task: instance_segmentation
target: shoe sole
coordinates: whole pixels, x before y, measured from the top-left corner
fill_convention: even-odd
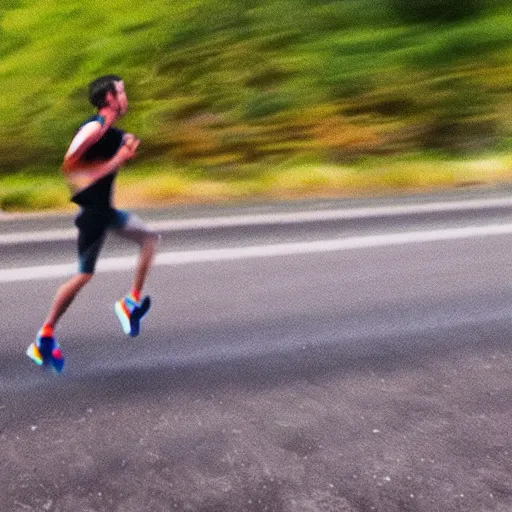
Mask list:
[[[33,362],[39,366],[43,366],[44,362],[43,358],[40,353],[40,352],[35,343],[31,343],[27,349],[26,354]]]
[[[122,307],[121,302],[122,301],[117,301],[115,304],[115,312],[121,324],[123,330],[126,335],[129,335],[131,330],[130,321],[127,317]]]

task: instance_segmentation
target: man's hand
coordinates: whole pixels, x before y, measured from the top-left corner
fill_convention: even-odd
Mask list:
[[[123,144],[119,150],[117,155],[123,162],[131,159],[135,157],[137,149],[141,141],[132,134],[125,134],[123,140]]]

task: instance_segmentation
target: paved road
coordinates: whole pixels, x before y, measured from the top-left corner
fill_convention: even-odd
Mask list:
[[[58,332],[67,356],[67,370],[59,377],[39,372],[24,356],[24,349],[31,340],[62,277],[48,277],[56,264],[64,276],[75,255],[67,217],[0,220],[0,302],[4,320],[0,362],[0,511],[163,511],[226,512],[507,511],[512,509],[511,441],[512,333],[512,205],[503,190],[447,196],[277,205],[254,205],[239,209],[145,211],[140,214],[162,228],[163,244],[148,286],[155,304],[137,341],[124,338],[113,314],[113,301],[125,292],[130,278],[129,266],[134,249],[112,238],[103,252],[104,268],[64,317]],[[51,243],[9,240],[1,235],[49,231],[58,232]],[[211,216],[224,222],[204,225]]]

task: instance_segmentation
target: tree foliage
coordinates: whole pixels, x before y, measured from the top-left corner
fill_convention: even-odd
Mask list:
[[[392,7],[397,14],[403,21],[411,23],[424,22],[453,22],[477,16],[483,13],[487,6],[487,0],[451,0],[448,2],[445,0],[392,0]]]
[[[86,100],[86,84],[100,74],[117,73],[124,77],[131,102],[130,113],[122,125],[142,137],[142,158],[215,168],[249,162],[266,163],[299,154],[337,160],[360,155],[434,148],[451,151],[479,150],[506,143],[510,136],[510,124],[505,114],[511,102],[512,56],[511,16],[501,0],[416,0],[188,0],[184,1],[88,0],[8,0],[0,9],[0,170],[9,171],[34,165],[58,165],[73,132],[91,109]]]

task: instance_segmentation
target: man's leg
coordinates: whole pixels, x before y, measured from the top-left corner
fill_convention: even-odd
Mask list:
[[[140,294],[143,288],[157,248],[160,236],[149,228],[146,225],[137,215],[121,211],[117,211],[116,221],[113,227],[115,233],[119,236],[137,243],[140,248],[139,256],[131,289],[136,291]]]
[[[43,327],[48,325],[52,330],[60,318],[65,312],[83,286],[89,282],[93,275],[97,259],[104,242],[106,226],[96,226],[92,217],[84,228],[79,228],[78,245],[79,272],[60,287],[55,296],[54,300]]]
[[[59,345],[54,335],[54,328],[56,324],[72,302],[76,295],[80,290],[91,278],[93,274],[80,273],[69,280],[60,287],[57,292],[45,322],[39,331],[35,341],[28,348],[26,353],[32,361],[41,366],[52,366],[57,372],[61,372],[64,365],[64,358]]]
[[[106,224],[94,222],[95,218],[90,216],[87,219],[86,212],[80,214],[77,218],[85,221],[76,224],[79,228],[78,245],[79,273],[67,281],[58,289],[48,314],[42,327],[37,334],[36,339],[27,349],[27,356],[39,365],[51,366],[59,372],[63,370],[64,360],[61,350],[54,335],[54,327],[73,301],[77,294],[93,276],[95,265],[105,237]]]
[[[85,286],[94,275],[91,273],[79,273],[66,282],[58,289],[47,317],[43,325],[54,328],[60,318],[65,312],[83,286]]]
[[[144,285],[156,251],[160,237],[146,226],[140,218],[135,215],[120,211],[117,211],[116,221],[112,227],[117,235],[135,242],[140,246],[139,256],[132,284],[132,289],[130,294],[116,302],[115,309],[122,326],[125,333],[131,336],[137,336],[140,328],[140,321],[150,308],[150,297],[147,296],[141,299],[141,293]]]
[[[145,283],[147,276],[155,255],[159,240],[159,236],[154,233],[150,232],[145,235],[140,243],[140,249],[138,262],[136,268],[132,286],[132,290],[136,290],[140,293]]]

